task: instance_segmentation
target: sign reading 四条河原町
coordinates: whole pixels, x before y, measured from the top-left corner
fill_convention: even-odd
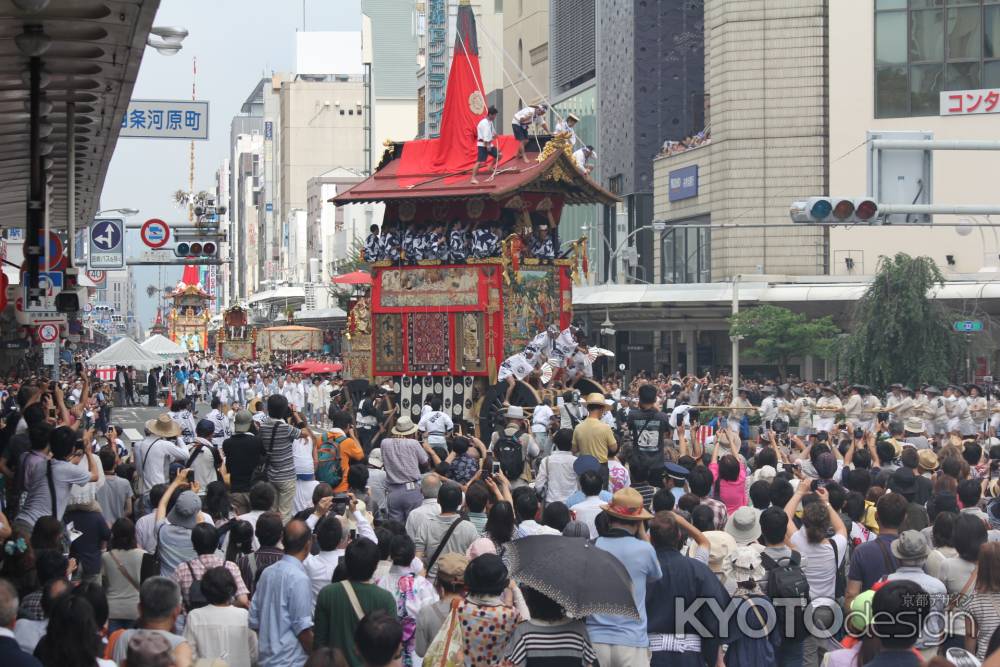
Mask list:
[[[119,137],[201,140],[209,139],[209,105],[208,101],[132,100],[121,120]]]

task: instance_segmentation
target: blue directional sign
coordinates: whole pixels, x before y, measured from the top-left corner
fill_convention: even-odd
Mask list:
[[[88,263],[89,269],[118,269],[124,267],[124,219],[97,219],[91,224],[89,232],[89,239],[90,245]]]

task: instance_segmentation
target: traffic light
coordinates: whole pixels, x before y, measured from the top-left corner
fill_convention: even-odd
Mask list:
[[[181,241],[176,244],[174,249],[176,257],[187,258],[212,258],[217,257],[218,251],[218,244],[214,241]]]
[[[878,204],[874,200],[867,198],[856,199],[839,197],[812,197],[806,200],[793,202],[789,214],[793,222],[811,224],[821,223],[828,224],[875,224],[879,216]]]
[[[79,270],[75,268],[68,268],[64,273],[62,291],[55,296],[54,304],[57,312],[64,313],[75,313],[80,311],[80,299],[78,279],[78,274]]]

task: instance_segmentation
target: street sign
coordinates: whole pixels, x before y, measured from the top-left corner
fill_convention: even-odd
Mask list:
[[[955,321],[953,324],[954,331],[966,333],[979,332],[983,330],[983,322],[978,320],[966,320],[964,321]]]
[[[87,278],[93,282],[98,289],[103,289],[106,278],[106,272],[103,270],[87,270],[86,273]]]
[[[44,344],[53,343],[59,339],[59,325],[52,323],[43,323],[38,328],[38,334],[39,340]]]
[[[92,224],[89,231],[90,247],[88,266],[92,269],[119,269],[124,267],[124,221],[120,219],[97,219]]]
[[[159,219],[153,218],[145,222],[141,228],[141,238],[144,243],[151,248],[156,249],[160,248],[167,244],[170,238],[170,229],[166,222]]]
[[[119,137],[135,137],[146,138],[207,140],[209,136],[209,102],[203,101],[181,100],[177,101],[163,100],[132,100],[121,120]]]
[[[45,250],[45,259],[39,258],[39,266],[42,271],[49,270],[53,270],[64,260],[64,249],[62,241],[56,233],[50,231],[48,246]],[[40,241],[45,232],[39,231],[39,239]],[[27,267],[27,259],[25,263],[22,268]]]
[[[38,312],[55,310],[55,297],[62,292],[64,274],[60,272],[41,272],[39,275],[38,287],[44,291],[37,305],[30,306],[25,309],[29,312]],[[24,273],[21,279],[23,303],[30,303],[28,296],[28,289],[25,283]]]

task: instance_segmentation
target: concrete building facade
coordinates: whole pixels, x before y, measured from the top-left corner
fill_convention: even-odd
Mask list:
[[[633,2],[629,0],[605,0],[596,3],[595,24],[595,64],[599,121],[597,145],[599,172],[601,183],[624,199],[620,207],[606,210],[602,229],[606,245],[604,255],[608,259],[630,238],[636,238],[635,273],[641,281],[654,281],[654,239],[650,226],[654,218],[652,161],[664,141],[682,139],[705,128],[704,84],[705,76],[703,41],[699,39],[704,18],[701,3]],[[563,53],[553,54],[553,73],[559,76],[564,58]],[[747,25],[747,40],[758,25]],[[725,29],[723,14],[715,19]],[[566,84],[552,83],[555,91],[573,81]],[[553,19],[557,24],[560,16],[554,12]],[[740,66],[726,58],[727,65]]]
[[[830,195],[847,196],[867,194],[867,131],[929,132],[938,140],[979,140],[995,138],[1000,104],[990,113],[941,113],[940,93],[971,94],[966,111],[1000,83],[1000,5],[974,0],[970,3],[950,3],[946,9],[936,4],[924,13],[903,3],[831,3],[829,19],[830,84]],[[968,227],[906,227],[902,225],[830,230],[830,272],[835,275],[873,275],[880,257],[898,252],[932,257],[946,277],[972,273],[995,274],[1000,263],[1000,242],[995,228],[972,226],[991,222],[987,217],[935,215],[934,223],[969,223]],[[934,151],[932,199],[935,204],[988,204],[995,201],[996,151]],[[908,24],[925,26],[917,33],[907,33]]]
[[[416,8],[414,0],[362,0],[362,38],[363,60],[367,67],[371,116],[369,139],[369,157],[373,169],[381,157],[383,143],[387,140],[408,140],[417,137],[417,80],[413,73],[417,62],[416,55],[419,47]]]
[[[513,113],[525,105],[549,96],[550,61],[549,54],[550,14],[549,8],[550,0],[509,0],[504,8],[502,43],[506,56],[503,64],[507,74],[504,78],[502,104],[499,108],[506,132]]]
[[[827,1],[821,0],[794,0],[777,7],[762,0],[707,0],[705,7],[705,73],[710,103],[710,144],[653,160],[656,219],[670,224],[711,224],[711,231],[666,230],[653,257],[657,282],[721,282],[743,274],[821,275],[827,273],[828,230],[815,227],[789,228],[788,206],[792,200],[827,192],[829,182],[828,115]],[[721,229],[719,225],[753,225],[745,230]],[[638,173],[640,187],[646,174]]]

